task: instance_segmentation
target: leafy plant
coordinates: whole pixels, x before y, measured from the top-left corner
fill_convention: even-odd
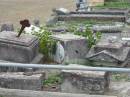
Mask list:
[[[68,23],[67,24],[68,31],[74,33],[75,35],[79,35],[85,37],[86,37],[86,38],[88,42],[88,47],[90,48],[94,45],[95,45],[97,41],[101,38],[101,33],[99,32],[93,33],[91,29],[91,28],[93,25],[94,23],[95,25],[95,21],[97,23],[96,21],[88,20],[89,21],[85,21],[81,23],[82,22],[78,23],[80,22],[73,22],[75,21]],[[99,23],[101,22],[97,22]]]
[[[74,32],[76,35],[80,35],[81,36],[86,37],[86,38],[88,42],[88,47],[90,48],[97,43],[97,42],[101,37],[101,33],[99,32],[93,33],[90,28],[87,27],[85,31],[81,32],[78,31]]]
[[[62,75],[57,74],[56,75],[52,75],[47,78],[49,79],[44,80],[43,85],[48,86],[60,84],[62,83],[63,79],[61,76]]]
[[[45,58],[48,59],[50,58],[50,54],[53,53],[55,53],[56,49],[56,41],[51,38],[52,33],[45,27],[43,27],[45,26],[41,27],[39,32],[37,32],[33,31],[32,34],[33,35],[37,36],[39,38],[40,44],[40,52],[44,54]]]

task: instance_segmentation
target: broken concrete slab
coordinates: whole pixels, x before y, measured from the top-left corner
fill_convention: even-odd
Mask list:
[[[85,59],[85,55],[86,55],[89,49],[88,48],[87,39],[86,41],[85,37],[80,36],[68,33],[66,34],[62,34],[52,35],[51,37],[56,40],[57,40],[58,42],[59,40],[62,45],[64,49],[65,53],[65,57],[63,63],[75,63],[80,62],[78,63],[83,62],[87,61],[83,59]]]
[[[86,56],[87,59],[92,61],[97,65],[113,66],[122,66],[123,62],[124,64],[128,58],[129,52],[130,52],[130,48],[129,47],[125,47],[123,42],[121,41],[117,41],[119,40],[112,42],[109,41],[109,37],[107,37],[106,40],[102,40],[100,41],[93,47],[91,49]],[[108,63],[110,64],[107,64]]]
[[[109,76],[108,72],[102,72],[92,71],[88,71],[72,70],[62,70],[62,73],[61,73],[64,79],[64,80],[61,86],[61,90],[62,92],[75,93],[80,93],[95,94],[104,94],[106,90],[107,91],[109,88]],[[82,65],[77,65],[80,66]]]
[[[15,89],[30,90],[41,90],[43,85],[43,82],[45,78],[45,74],[44,72],[36,74],[38,73],[33,73],[30,75],[28,75],[23,72],[9,72],[5,73],[0,73],[0,87],[4,88]]]

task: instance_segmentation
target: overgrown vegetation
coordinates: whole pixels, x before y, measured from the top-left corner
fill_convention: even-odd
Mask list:
[[[101,37],[101,33],[99,32],[93,33],[91,29],[87,28],[86,29],[86,30],[82,32],[77,31],[73,33],[77,34],[75,35],[79,35],[85,37],[86,37],[86,38],[88,42],[88,47],[90,48],[97,43],[97,42]]]
[[[69,32],[73,32],[75,35],[79,35],[85,37],[88,42],[88,47],[90,48],[98,42],[98,41],[101,37],[101,32],[92,33],[94,32],[91,30],[91,28],[93,24],[91,21],[90,23],[89,23],[85,25],[76,26],[74,25],[69,26]],[[77,28],[78,28],[78,29],[77,30]]]
[[[32,32],[32,35],[36,35],[39,39],[40,43],[40,51],[43,55],[44,53],[44,55],[46,59],[50,59],[50,54],[55,53],[56,47],[56,41],[51,38],[52,33],[49,31],[47,27],[43,26],[41,27],[39,32]]]
[[[102,24],[100,23],[104,24],[107,22],[101,22],[92,20],[88,20],[86,21],[81,21],[83,22],[79,21],[73,21],[65,22],[61,23],[63,22],[58,23],[52,27],[54,27],[54,28],[58,26],[59,27],[60,26],[62,27],[60,28],[65,27],[69,30],[67,31],[76,34],[74,35],[79,35],[85,37],[86,37],[86,40],[87,38],[89,48],[90,48],[94,45],[95,45],[97,41],[101,38],[101,33],[99,32],[93,33],[91,29],[91,28],[95,23],[98,24]]]
[[[130,79],[130,75],[127,73],[121,73],[123,74],[119,73],[113,73],[111,77],[111,80],[114,81],[128,81],[129,83]]]
[[[49,79],[44,80],[43,83],[44,86],[50,86],[54,85],[61,84],[63,80],[62,76],[58,74],[54,74],[56,75],[52,75],[47,78]]]
[[[101,33],[100,32],[94,33],[91,31],[90,27],[92,27],[92,25],[96,22],[92,21],[86,21],[82,23],[79,23],[81,24],[75,22],[67,23],[61,23],[54,25],[54,29],[57,25],[58,27],[63,25],[67,27],[68,31],[74,33],[75,35],[79,35],[85,37],[86,37],[86,40],[87,38],[89,48],[90,48],[94,45],[95,45],[98,40],[100,39],[101,35]],[[57,41],[51,38],[52,33],[49,29],[48,27],[44,26],[41,27],[39,32],[32,31],[32,33],[30,34],[37,36],[39,38],[40,42],[40,51],[43,55],[44,53],[44,55],[46,59],[44,60],[50,61],[50,57],[53,53],[54,55],[56,50],[56,45]],[[79,30],[81,26],[82,25],[83,25],[83,30],[81,27],[82,31]]]

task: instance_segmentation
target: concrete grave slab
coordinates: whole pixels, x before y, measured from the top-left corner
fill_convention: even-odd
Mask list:
[[[44,72],[37,74],[28,75],[24,75],[24,73],[22,72],[8,72],[6,73],[0,73],[0,87],[5,88],[16,89],[31,90],[41,90],[45,76],[45,73]]]
[[[17,33],[14,32],[6,33],[4,31],[0,33],[0,60],[11,61],[11,62],[26,63],[32,63],[34,59],[38,59],[35,57],[41,56],[39,54],[39,43],[38,38],[35,37],[35,36],[23,34],[19,38],[15,36],[17,36]],[[42,57],[38,57],[40,58]],[[42,59],[39,59],[40,60]]]
[[[89,71],[71,70],[62,70],[62,73],[61,73],[64,79],[64,81],[62,85],[61,86],[61,90],[62,92],[77,93],[82,93],[97,94],[104,94],[106,90],[107,91],[109,88],[109,74],[106,72]],[[76,66],[80,66],[82,65],[78,65]]]

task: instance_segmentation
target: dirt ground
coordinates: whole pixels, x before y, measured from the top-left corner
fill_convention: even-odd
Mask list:
[[[75,0],[0,0],[0,24],[6,22],[10,22],[15,24],[15,26],[18,25],[20,20],[23,19],[27,18],[28,19],[31,21],[35,19],[36,18],[40,19],[43,24],[47,19],[48,19],[51,14],[52,10],[52,8],[57,8],[62,7],[72,10],[76,9],[75,8]]]

